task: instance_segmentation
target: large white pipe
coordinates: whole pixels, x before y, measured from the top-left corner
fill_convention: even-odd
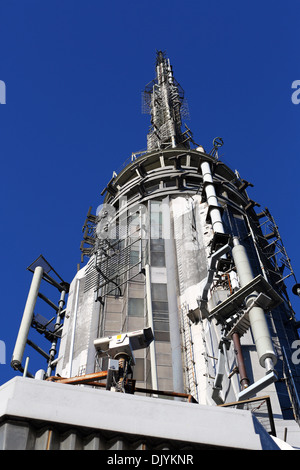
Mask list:
[[[219,207],[218,198],[217,198],[214,185],[209,162],[205,161],[201,163],[201,168],[207,201],[208,205],[211,209],[210,210],[210,214],[212,225],[214,232],[224,233],[224,229],[221,214]]]
[[[145,268],[146,286],[147,306],[149,326],[152,328],[154,334],[154,326],[152,306],[151,285],[150,268],[149,264],[145,264]],[[151,342],[150,347],[149,345],[150,351],[151,371],[152,389],[158,390],[157,364],[156,362],[155,340]]]
[[[24,352],[27,340],[33,317],[35,307],[39,291],[40,285],[43,275],[43,269],[41,266],[37,266],[34,271],[33,277],[27,299],[23,315],[14,349],[11,362],[11,366],[16,370],[20,370],[21,366]]]
[[[168,195],[167,197],[163,199],[162,209],[163,225],[164,229],[163,234],[165,241],[166,275],[167,273],[167,292],[169,312],[169,324],[171,348],[172,352],[173,384],[173,388],[174,392],[183,393],[184,391],[182,357],[181,344],[181,335],[178,326],[178,311],[177,288],[175,273],[176,270],[175,265],[176,256],[174,242],[174,238],[170,232],[171,228],[170,213],[170,199]]]
[[[259,359],[260,365],[268,370],[272,369],[277,362],[277,358],[273,348],[269,330],[266,319],[264,310],[260,307],[254,305],[249,312],[249,319]],[[241,287],[243,287],[253,280],[254,277],[252,271],[246,251],[243,245],[241,245],[237,237],[233,237],[233,241],[234,245],[232,251],[233,257],[237,271]],[[246,298],[246,302],[248,309],[257,296],[257,292],[254,292]]]

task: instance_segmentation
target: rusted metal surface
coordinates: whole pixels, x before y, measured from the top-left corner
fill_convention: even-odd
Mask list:
[[[102,383],[97,381],[107,378],[107,371],[103,371],[94,373],[81,376],[77,376],[69,378],[64,378],[57,376],[48,377],[47,381],[52,381],[58,383],[71,384],[75,385],[79,384],[83,384],[96,387],[106,387],[106,382]],[[125,390],[128,389],[128,393],[134,394],[135,392],[148,394],[155,395],[166,396],[186,399],[190,403],[197,403],[193,396],[191,394],[179,393],[171,391],[166,391],[137,387],[135,385],[136,380],[130,379],[126,379]]]
[[[250,382],[249,378],[248,378],[244,361],[241,345],[240,341],[240,337],[238,333],[233,333],[232,338],[234,345],[234,351],[237,359],[238,367],[240,378],[240,382],[242,389],[246,388],[249,386]]]
[[[52,381],[57,383],[72,384],[82,384],[87,383],[91,381],[105,379],[107,376],[107,371],[103,371],[99,372],[85,375],[72,377],[68,378],[64,378],[57,376],[52,376],[47,379],[48,381]]]
[[[196,403],[196,401],[191,394],[180,393],[169,391],[165,391],[149,389],[139,388],[141,387],[136,387],[135,390],[136,392],[141,393],[145,393],[149,394],[167,396],[174,397],[183,398],[187,399],[189,403]]]

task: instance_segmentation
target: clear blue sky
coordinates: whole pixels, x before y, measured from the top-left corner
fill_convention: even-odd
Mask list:
[[[221,136],[225,143],[222,149],[222,160],[255,186],[248,191],[251,198],[269,208],[276,220],[296,274],[300,278],[299,233],[299,189],[300,105],[291,103],[292,81],[300,79],[299,44],[299,22],[300,6],[298,1],[201,1],[121,1],[105,2],[101,0],[0,0],[1,40],[0,80],[6,83],[6,104],[0,107],[1,201],[1,327],[0,340],[6,343],[6,364],[0,365],[0,384],[15,375],[9,364],[32,275],[25,269],[41,252],[66,281],[72,281],[80,258],[81,230],[89,205],[95,210],[102,200],[100,193],[112,175],[133,152],[146,148],[146,136],[149,125],[149,116],[141,114],[141,90],[154,77],[155,50],[166,50],[173,66],[175,76],[186,92],[191,118],[187,123],[193,131],[195,140],[210,151],[214,137]],[[294,308],[300,316],[300,300],[291,294]],[[50,297],[56,302],[57,291]],[[41,305],[38,312],[45,315]]]

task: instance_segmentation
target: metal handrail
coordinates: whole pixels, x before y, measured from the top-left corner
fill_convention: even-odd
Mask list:
[[[269,396],[262,396],[236,402],[232,402],[223,404],[217,406],[224,407],[233,407],[242,408],[251,404],[261,402],[261,404],[255,409],[257,410],[258,409],[265,403],[267,407],[267,414],[269,422],[270,428],[269,432],[268,430],[267,430],[269,434],[275,437],[276,437],[276,432],[274,419],[271,405],[271,401]],[[251,411],[255,416],[255,410],[251,410]],[[259,418],[257,417],[257,418],[259,422]]]

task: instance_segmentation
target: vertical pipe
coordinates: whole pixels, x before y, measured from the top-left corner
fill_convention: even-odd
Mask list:
[[[25,363],[23,374],[23,377],[27,377],[28,368],[29,362],[29,357],[27,357]]]
[[[49,378],[51,375],[53,366],[52,365],[52,361],[54,360],[57,350],[56,352],[57,341],[57,337],[54,337],[49,353],[50,357],[48,362],[47,375]],[[63,309],[65,303],[65,299],[66,291],[64,290],[60,292],[62,293],[61,294],[59,302],[59,308],[57,314],[56,321],[54,327],[54,331],[60,327],[61,323],[61,313]]]
[[[22,319],[14,349],[11,362],[11,366],[16,370],[20,370],[21,366],[24,352],[28,336],[29,330],[31,326],[32,321],[41,281],[44,273],[42,266],[37,266],[34,271],[34,272],[31,284],[26,303]]]
[[[163,235],[165,248],[165,256],[167,280],[167,292],[169,316],[169,322],[172,364],[173,386],[174,392],[183,393],[184,391],[181,343],[181,336],[179,328],[178,302],[177,297],[177,289],[175,273],[176,273],[176,269],[175,264],[176,256],[174,244],[174,236],[171,236],[171,232],[169,196],[163,199],[162,210]]]
[[[173,387],[174,392],[182,393],[184,392],[183,373],[182,361],[181,340],[179,325],[178,308],[176,293],[175,267],[174,264],[174,256],[168,256],[173,248],[171,245],[173,240],[165,240],[166,267],[167,275],[167,288],[168,298],[169,320],[170,335],[172,363]]]
[[[253,244],[255,248],[256,253],[260,266],[260,268],[264,277],[267,280],[265,281],[269,281],[268,278],[265,267],[261,259],[261,257],[259,251],[257,247],[257,242],[252,228],[249,219],[249,218],[246,214],[245,219],[246,217],[248,227],[252,238]]]
[[[49,429],[47,439],[46,450],[50,450],[51,449],[52,435],[53,432],[52,429]]]
[[[260,365],[270,371],[276,363],[277,359],[276,355],[274,351],[264,311],[261,307],[255,306],[251,307],[252,302],[258,296],[257,292],[254,292],[246,298],[246,303],[247,307],[250,307],[249,314],[250,323],[259,359]],[[234,245],[232,251],[233,257],[237,271],[241,287],[243,287],[253,280],[253,274],[246,251],[243,245],[241,245],[238,238],[234,236],[233,241]]]
[[[208,206],[211,207],[210,211],[210,215],[213,228],[214,232],[224,233],[224,229],[220,210],[219,205],[214,186],[209,162],[205,161],[201,163],[201,168],[203,179],[203,183],[205,187],[205,190]]]
[[[146,286],[147,306],[149,326],[152,328],[154,334],[154,326],[152,306],[151,285],[150,268],[149,264],[145,264]],[[150,348],[151,373],[152,387],[153,389],[158,390],[158,385],[157,368],[155,348],[155,340],[150,343],[149,349]]]
[[[237,332],[233,333],[232,338],[234,346],[234,351],[236,356],[237,362],[240,378],[240,382],[242,389],[244,389],[248,387],[250,383],[249,379],[248,379],[241,347],[240,338],[239,334]]]
[[[142,266],[143,250],[143,236],[142,217],[142,207],[140,204],[139,209],[139,234],[140,238],[139,243],[139,271],[141,274],[142,270]]]

